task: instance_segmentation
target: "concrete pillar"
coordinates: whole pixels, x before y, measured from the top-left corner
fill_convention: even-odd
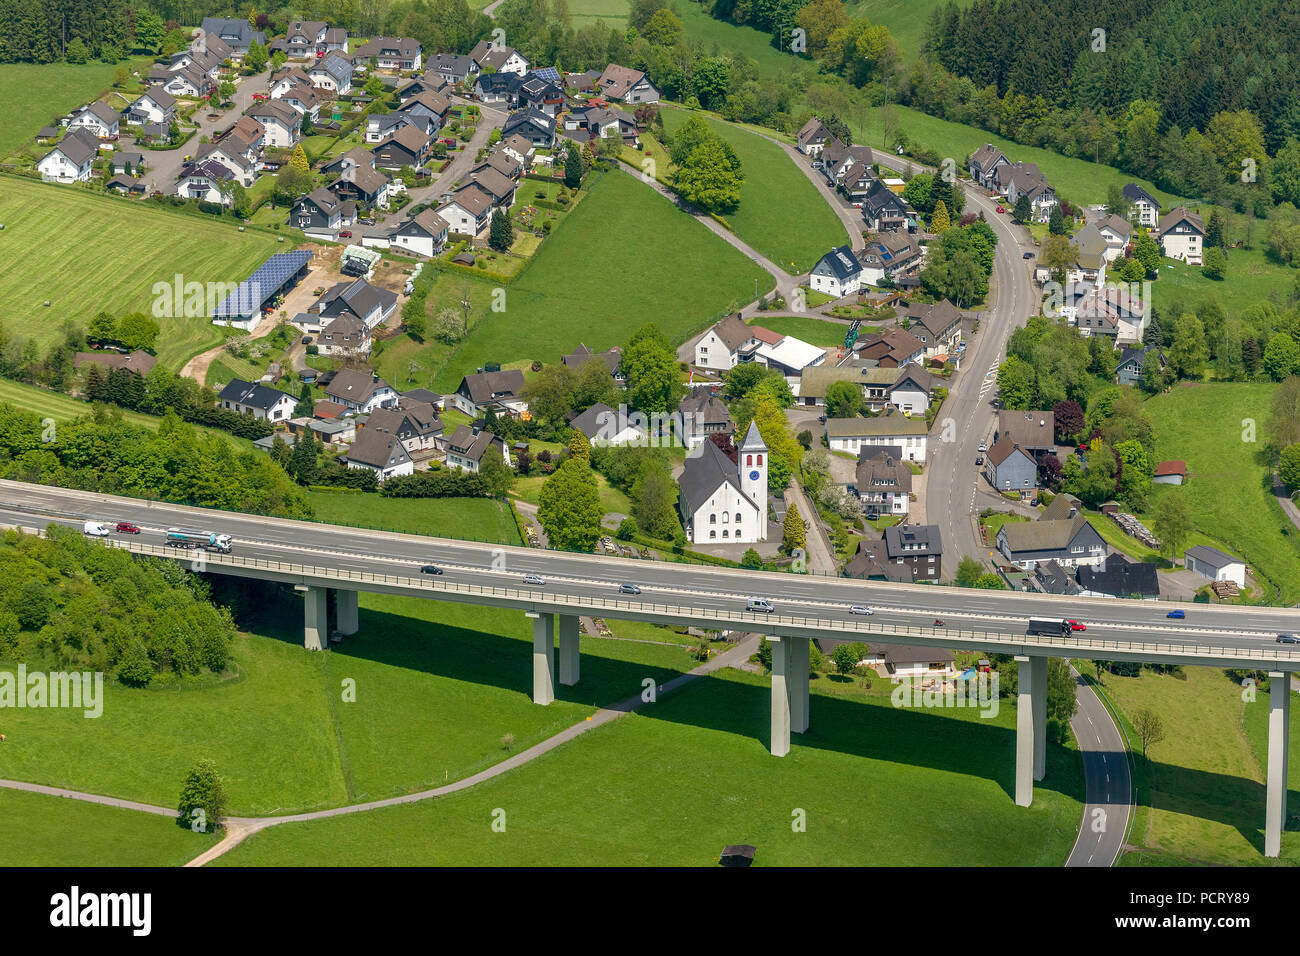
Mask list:
[[[579,635],[579,618],[575,615],[556,615],[559,640],[559,683],[566,686],[573,686],[579,682],[580,666]]]
[[[528,616],[533,618],[534,636],[533,661],[533,699],[536,704],[547,705],[555,700],[554,682],[554,616],[550,614],[541,614],[534,612],[528,612]]]
[[[786,756],[790,748],[791,715],[788,682],[791,666],[791,646],[793,642],[790,638],[768,637],[772,656],[771,693],[771,725],[770,752],[776,756]]]
[[[810,654],[809,639],[801,638],[785,638],[782,643],[789,643],[791,647],[789,662],[790,666],[787,682],[790,698],[790,711],[791,731],[799,733],[805,733],[809,726],[809,698],[810,684],[809,661]]]
[[[358,592],[344,589],[336,589],[338,629],[342,636],[353,636],[359,631],[359,621]]]
[[[1267,770],[1265,856],[1275,858],[1279,856],[1281,835],[1286,823],[1290,690],[1290,673],[1270,672],[1270,699]]]
[[[1015,803],[1025,808],[1032,804],[1034,773],[1036,763],[1035,742],[1037,737],[1035,691],[1039,681],[1035,672],[1040,668],[1045,668],[1045,658],[1017,655],[1018,681],[1015,782]]]
[[[1042,781],[1045,775],[1047,672],[1048,657],[1036,657],[1033,670],[1032,703],[1034,759],[1033,768],[1033,781]]]
[[[304,647],[309,650],[321,650],[328,648],[328,587],[300,587],[304,594]]]

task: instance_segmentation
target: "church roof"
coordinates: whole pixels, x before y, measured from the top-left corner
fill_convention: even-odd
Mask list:
[[[767,447],[757,427],[756,422],[751,421],[750,425],[740,446],[740,450],[744,451],[749,450],[762,450],[766,451]]]
[[[680,493],[685,515],[693,515],[712,497],[723,484],[731,484],[744,499],[744,492],[740,485],[737,467],[713,441],[705,441],[699,447],[699,453],[686,459],[684,470],[679,480]]]

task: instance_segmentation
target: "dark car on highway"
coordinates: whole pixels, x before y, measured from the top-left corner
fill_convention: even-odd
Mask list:
[[[1166,617],[1172,619],[1185,619],[1185,612],[1181,609],[1176,609],[1167,613]]]
[[[1287,633],[1277,634],[1276,643],[1293,644],[1300,644],[1300,639],[1293,635]]]
[[[426,565],[421,568],[421,573],[426,574],[441,575],[445,572],[439,567],[431,564],[430,565]]]

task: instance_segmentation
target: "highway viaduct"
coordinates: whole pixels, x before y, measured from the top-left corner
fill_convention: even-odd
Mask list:
[[[580,682],[579,615],[756,632],[766,636],[772,647],[770,751],[779,757],[788,754],[792,736],[810,728],[809,642],[820,635],[1013,655],[1018,671],[1014,800],[1029,807],[1035,783],[1045,775],[1047,661],[1052,657],[1131,661],[1267,671],[1271,679],[1266,793],[1265,856],[1277,857],[1286,817],[1290,674],[1300,669],[1300,647],[1276,643],[1276,633],[1300,631],[1300,609],[1194,605],[1185,621],[1167,621],[1168,603],[972,590],[619,559],[419,536],[238,514],[0,480],[0,525],[39,531],[51,522],[79,528],[86,519],[134,522],[144,534],[112,537],[106,544],[140,554],[184,562],[197,571],[288,583],[304,595],[304,647],[318,651],[329,645],[329,591],[336,592],[336,630],[346,637],[359,632],[358,595],[362,591],[509,608],[525,613],[533,623],[533,701],[542,706],[555,700],[557,637],[559,683],[570,686]],[[234,536],[233,554],[191,552],[154,543],[171,526],[196,527]],[[1066,637],[1025,634],[1028,616],[1078,619],[1089,628]],[[745,596],[763,596],[774,602],[774,613],[746,611]],[[420,566],[432,562],[444,568],[444,575],[421,575]],[[526,572],[544,576],[543,587],[522,584]],[[619,594],[622,581],[639,585],[641,595]],[[850,614],[851,603],[873,607],[872,616]]]

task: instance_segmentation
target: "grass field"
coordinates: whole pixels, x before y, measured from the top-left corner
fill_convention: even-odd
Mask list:
[[[523,545],[513,518],[505,502],[484,498],[444,498],[440,499],[386,498],[376,494],[309,490],[305,493],[315,515],[327,522],[403,533],[450,537],[514,545]]]
[[[307,653],[301,647],[302,605],[289,590],[280,601],[264,608],[254,635],[239,637],[233,650],[236,677],[215,684],[141,691],[106,682],[103,714],[93,721],[70,709],[6,710],[5,776],[171,806],[175,804],[184,775],[198,757],[211,757],[224,777],[233,814],[266,814],[335,805],[407,792],[461,778],[503,758],[502,736],[511,732],[521,750],[584,718],[596,706],[638,693],[645,676],[661,681],[693,665],[684,648],[610,640],[584,639],[581,684],[558,689],[560,699],[547,708],[531,701],[531,622],[515,611],[362,594],[359,635],[323,654]],[[355,681],[356,702],[342,702],[339,688],[347,677]]]
[[[1156,436],[1153,453],[1156,460],[1185,459],[1190,476],[1185,486],[1155,486],[1152,509],[1162,494],[1177,494],[1187,500],[1196,529],[1221,542],[1226,548],[1243,557],[1256,574],[1267,578],[1274,593],[1265,596],[1269,603],[1293,604],[1300,599],[1300,538],[1271,497],[1267,467],[1258,460],[1262,433],[1251,444],[1242,439],[1249,419],[1262,431],[1275,385],[1234,383],[1183,384],[1169,393],[1156,396],[1144,403]]]
[[[0,64],[0,111],[6,119],[0,126],[0,159],[7,157],[34,136],[41,127],[52,124],[56,118],[94,99],[112,85],[116,65],[99,62],[93,62],[82,65],[60,63],[40,64]],[[145,58],[135,58],[125,64],[131,70],[149,61]]]
[[[762,313],[757,313],[747,324],[760,326],[784,335],[790,335],[817,346],[830,347],[842,345],[849,326],[809,316],[767,316]]]
[[[848,239],[843,224],[811,181],[780,146],[734,125],[704,117],[714,131],[733,147],[742,164],[745,177],[737,210],[723,215],[739,238],[791,274],[805,273],[830,249],[844,244]],[[662,115],[667,132],[672,133],[694,115],[685,110],[663,110]],[[659,162],[667,162],[667,156],[660,155]]]
[[[571,24],[575,30],[581,29],[599,20],[603,20],[621,34],[627,27],[629,7],[628,0],[573,0],[568,5]]]
[[[1122,865],[1164,865],[1169,864],[1234,865],[1271,863],[1262,856],[1262,834],[1264,822],[1263,753],[1260,747],[1266,734],[1267,693],[1251,706],[1242,701],[1242,688],[1228,679],[1220,669],[1185,668],[1186,679],[1146,672],[1136,679],[1104,674],[1104,689],[1129,721],[1140,708],[1150,708],[1163,719],[1167,739],[1151,748],[1149,769],[1142,766],[1140,739],[1133,737],[1138,763],[1138,805],[1129,840],[1137,849],[1122,856]],[[1294,834],[1283,842],[1283,858],[1295,860],[1300,849],[1300,835]]]
[[[1228,268],[1225,279],[1218,281],[1205,278],[1200,268],[1170,259],[1162,259],[1159,279],[1151,285],[1152,298],[1159,313],[1166,313],[1170,304],[1180,300],[1191,310],[1208,297],[1216,297],[1228,313],[1235,313],[1264,300],[1273,300],[1283,311],[1300,273],[1296,269],[1271,261],[1261,248],[1247,249],[1229,249]]]
[[[179,866],[208,849],[218,838],[216,833],[196,834],[179,827],[173,820],[156,815],[3,788],[0,792],[0,845],[5,846],[5,863],[9,866],[37,867],[70,866],[86,867]],[[177,802],[174,798],[163,805],[172,806]]]
[[[886,26],[897,42],[907,61],[918,58],[923,33],[930,17],[935,9],[946,5],[947,0],[852,0],[845,5],[851,17],[865,17],[872,23]],[[958,6],[965,7],[968,0],[958,0]]]
[[[594,181],[589,194],[542,247],[519,278],[506,287],[504,312],[485,311],[495,286],[450,272],[439,278],[429,300],[433,314],[462,286],[470,290],[475,313],[482,315],[466,340],[451,351],[436,343],[386,348],[380,359],[381,375],[397,374],[389,382],[405,381],[411,359],[425,367],[419,374],[443,392],[455,389],[464,374],[495,360],[501,363],[537,359],[550,363],[583,342],[596,351],[624,342],[641,326],[654,321],[671,340],[679,341],[753,298],[756,279],[760,293],[772,289],[768,274],[632,176],[615,170]]]
[[[0,308],[7,330],[45,344],[58,336],[65,318],[84,326],[101,309],[117,315],[133,311],[152,312],[155,282],[173,284],[178,273],[184,281],[240,283],[278,247],[273,237],[257,231],[238,233],[233,225],[212,222],[66,186],[55,186],[9,177],[0,179],[0,220],[6,227],[0,238]],[[221,333],[203,316],[159,319],[158,360],[176,371],[189,357],[223,340]]]
[[[1081,816],[1082,777],[1077,751],[1049,749],[1047,779],[1037,787],[1032,808],[1017,808],[1011,798],[1015,709],[1004,705],[995,720],[979,719],[971,709],[930,712],[893,708],[887,695],[847,697],[813,689],[810,732],[797,736],[787,758],[772,758],[765,740],[770,708],[767,678],[731,670],[700,680],[637,713],[594,731],[498,779],[436,801],[265,831],[220,860],[223,865],[331,865],[715,865],[722,846],[739,841],[757,845],[757,865],[1060,865],[1069,853]],[[791,819],[797,809],[807,813],[807,832],[794,832]],[[492,832],[493,811],[506,813],[505,833]]]

